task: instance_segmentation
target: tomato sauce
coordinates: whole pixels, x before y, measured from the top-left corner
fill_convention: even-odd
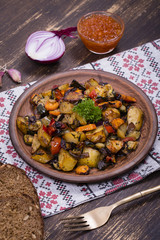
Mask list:
[[[85,17],[80,20],[77,27],[78,27],[78,32],[81,39],[86,47],[90,50],[96,53],[104,53],[109,52],[114,49],[117,44],[121,38],[123,34],[124,26],[119,22],[110,16],[109,16],[105,14],[92,14],[90,15]]]

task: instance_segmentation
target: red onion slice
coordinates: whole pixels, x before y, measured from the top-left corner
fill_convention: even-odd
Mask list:
[[[34,60],[37,61],[44,63],[54,62],[61,58],[63,55],[65,51],[65,45],[62,39],[54,33],[53,32],[43,31],[37,31],[30,35],[28,39],[26,44],[25,51],[28,56],[29,57]]]

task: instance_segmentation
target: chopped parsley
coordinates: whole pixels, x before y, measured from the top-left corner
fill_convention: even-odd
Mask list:
[[[86,121],[91,123],[96,122],[98,122],[102,117],[102,113],[100,108],[94,105],[94,101],[91,99],[84,98],[86,99],[83,100],[75,106],[74,105],[73,111],[78,113],[81,117],[84,117]]]

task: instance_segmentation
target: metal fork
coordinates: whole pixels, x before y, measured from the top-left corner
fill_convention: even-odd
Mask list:
[[[108,220],[111,214],[112,210],[121,205],[129,202],[142,197],[146,195],[150,194],[159,190],[160,190],[160,185],[157,186],[140,192],[139,192],[123,199],[109,206],[101,207],[95,209],[81,215],[77,216],[73,216],[62,219],[61,220],[64,225],[63,224],[65,232],[66,231],[80,231],[91,230],[100,227],[105,224]]]

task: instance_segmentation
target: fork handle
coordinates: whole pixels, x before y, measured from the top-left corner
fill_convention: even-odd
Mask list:
[[[142,197],[146,195],[150,194],[159,190],[160,190],[160,185],[157,186],[143,191],[142,191],[132,195],[123,199],[119,201],[114,204],[113,203],[114,207],[116,207],[129,202]]]

